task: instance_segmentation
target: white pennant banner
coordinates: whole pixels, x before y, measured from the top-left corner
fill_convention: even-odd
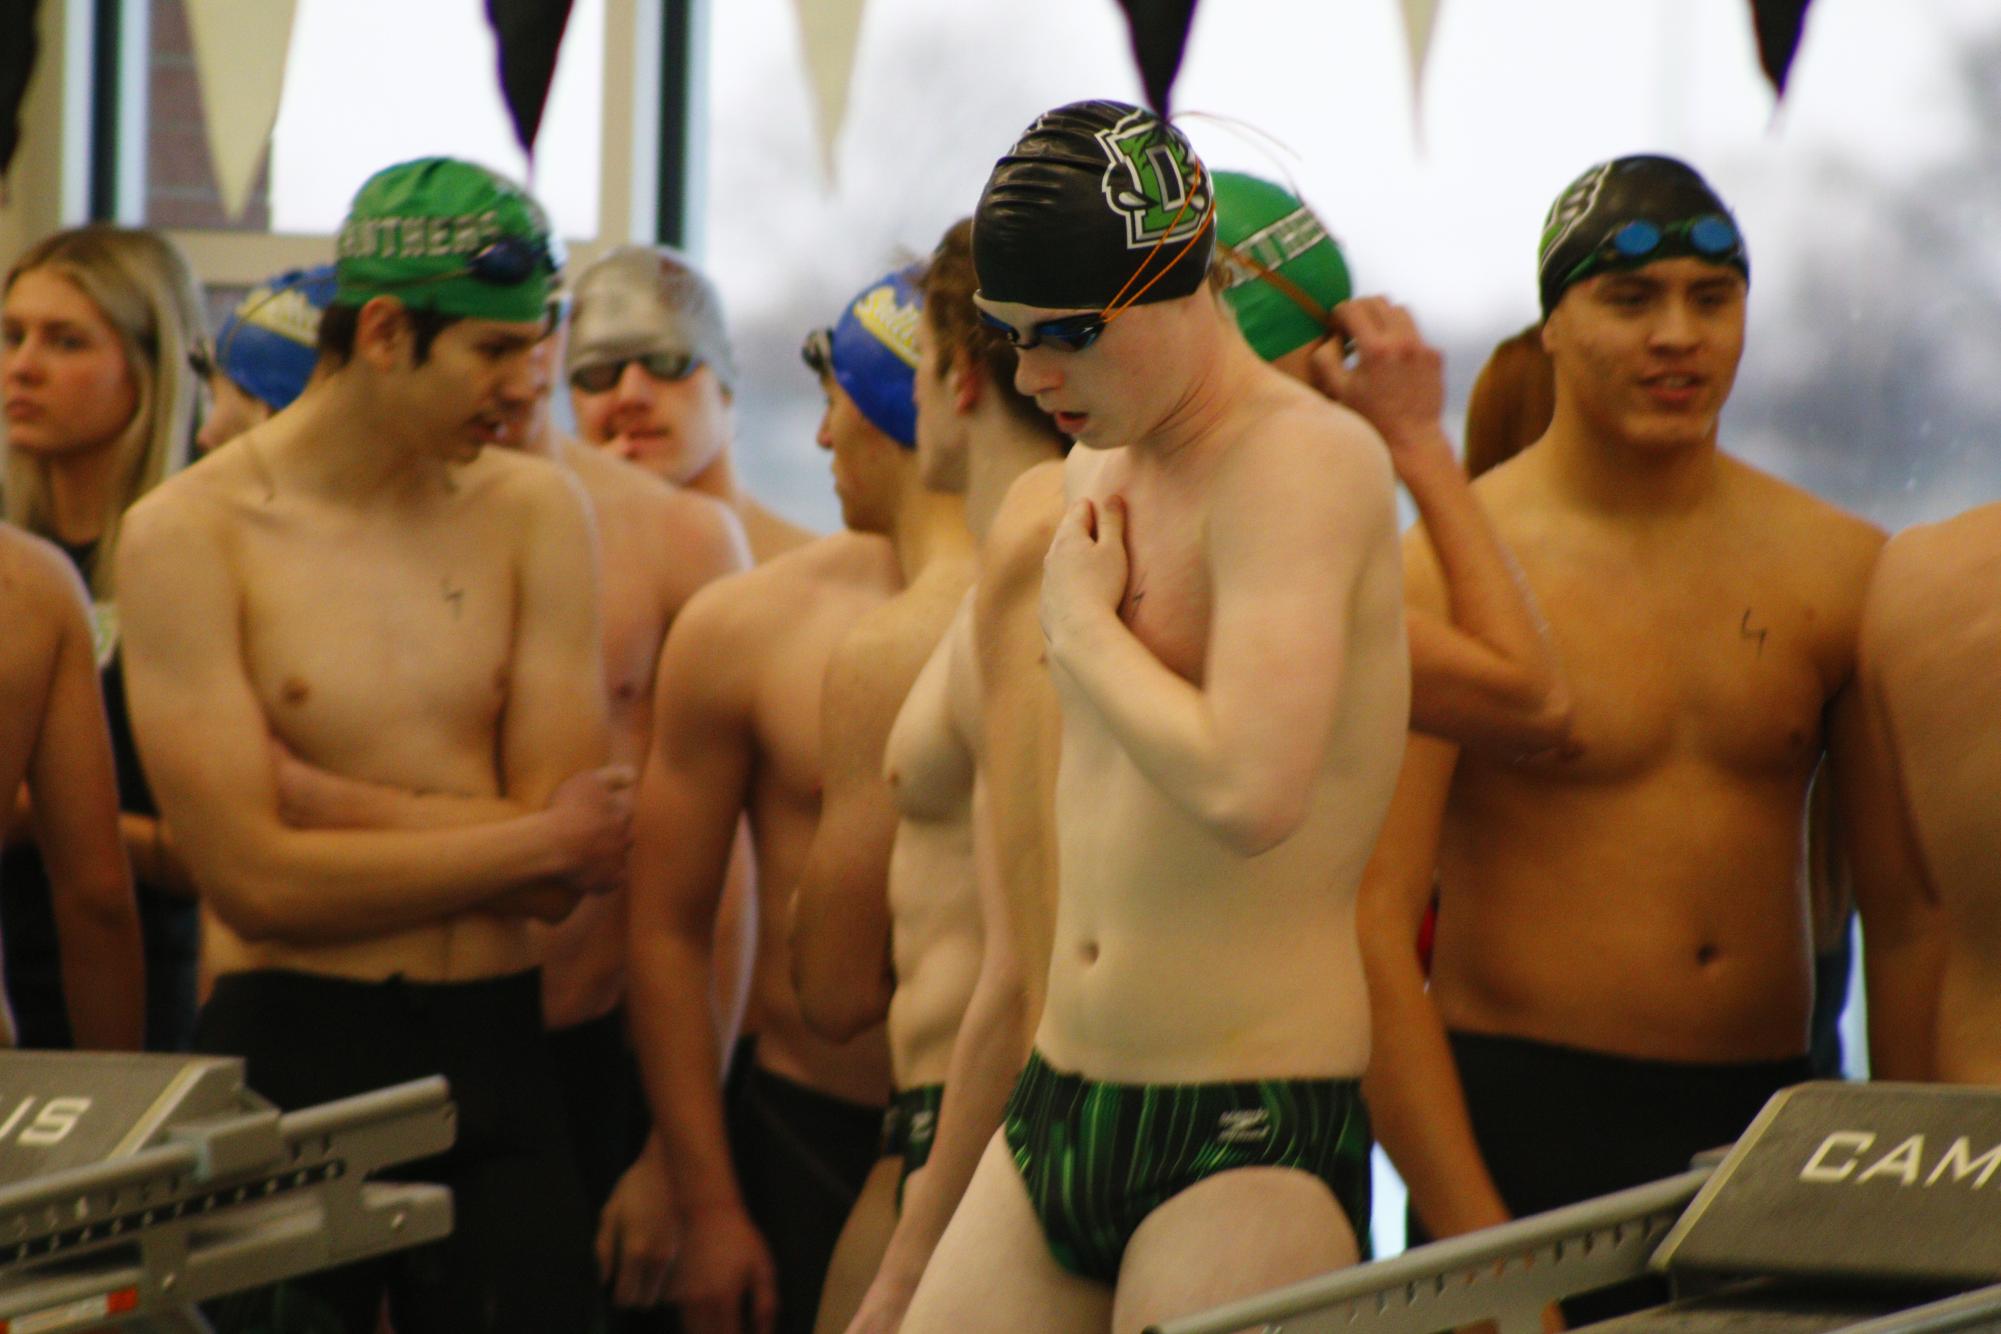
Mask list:
[[[1422,140],[1422,97],[1424,68],[1434,32],[1437,14],[1444,0],[1401,0],[1410,67],[1413,122],[1420,144]]]
[[[241,217],[258,167],[265,154],[278,110],[297,0],[185,0],[210,152],[221,201],[230,219]]]
[[[844,122],[865,0],[795,0],[808,70],[818,112],[817,125],[822,161],[829,183],[834,179],[835,145]]]

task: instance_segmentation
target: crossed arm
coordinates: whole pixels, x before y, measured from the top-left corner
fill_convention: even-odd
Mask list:
[[[211,909],[243,938],[312,943],[365,938],[445,919],[525,888],[568,881],[573,889],[613,887],[624,851],[626,814],[620,783],[584,771],[604,760],[607,743],[591,528],[580,497],[553,476],[524,499],[518,614],[508,705],[496,748],[502,799],[412,798],[423,813],[373,828],[295,828],[284,819],[265,718],[246,671],[240,599],[223,517],[191,491],[154,496],[133,510],[119,551],[118,570],[131,708],[149,775]]]

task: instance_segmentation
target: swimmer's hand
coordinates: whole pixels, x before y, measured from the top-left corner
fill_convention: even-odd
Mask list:
[[[628,765],[610,765],[573,774],[554,790],[546,810],[553,817],[554,837],[563,867],[560,881],[578,894],[604,894],[624,887],[632,841],[634,770]]]
[[[731,1202],[685,1210],[681,1220],[682,1245],[671,1274],[668,1293],[679,1309],[686,1334],[773,1334],[779,1309],[775,1268],[765,1242],[741,1205]]]
[[[665,1299],[667,1279],[678,1248],[677,1228],[664,1153],[652,1152],[655,1140],[621,1176],[602,1210],[595,1242],[601,1279],[609,1287],[613,1303],[620,1308],[643,1309],[657,1306]]]
[[[1039,610],[1043,632],[1053,651],[1059,652],[1084,629],[1107,612],[1120,612],[1127,593],[1128,557],[1125,540],[1125,500],[1114,494],[1096,506],[1088,497],[1072,504],[1059,523],[1045,558]]]
[[[1399,476],[1409,483],[1407,469],[1446,463],[1458,466],[1442,427],[1444,400],[1443,355],[1423,339],[1409,311],[1381,297],[1363,297],[1341,303],[1332,311],[1335,321],[1352,342],[1354,362],[1349,364],[1336,340],[1327,340],[1311,355],[1308,372],[1316,389],[1362,415],[1384,438]]]

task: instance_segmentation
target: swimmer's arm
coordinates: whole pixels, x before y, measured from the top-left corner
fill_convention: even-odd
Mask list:
[[[670,631],[657,669],[651,742],[635,809],[635,846],[628,904],[629,1015],[655,1125],[665,1139],[678,1207],[686,1211],[720,1207],[743,1209],[726,1144],[719,1077],[726,1034],[715,1010],[713,978],[715,928],[733,841],[748,797],[754,756],[748,688],[729,668],[743,657],[721,632],[713,601],[697,597]]]
[[[974,601],[974,638],[979,667],[982,733],[981,772],[991,813],[991,843],[1008,929],[1001,934],[1013,944],[1024,974],[1026,1023],[1031,1032],[1040,1013],[1053,941],[1056,893],[1055,788],[1061,741],[1060,707],[1048,669],[1044,640],[1037,613],[1043,561],[1062,511],[1062,464],[1052,463],[1033,468],[1013,485],[990,530]]]
[[[828,1041],[847,1042],[885,1018],[892,990],[886,879],[898,815],[882,763],[888,734],[931,645],[918,653],[909,592],[867,614],[834,651],[828,662],[821,706],[822,808],[794,900],[791,942],[793,980],[806,1024]]]
[[[1453,1235],[1506,1221],[1510,1216],[1480,1157],[1444,1026],[1417,955],[1420,926],[1434,891],[1439,840],[1458,750],[1448,743],[1414,734],[1409,738],[1395,794],[1357,895],[1357,932],[1370,997],[1373,1053],[1364,1083],[1379,1139],[1403,1175],[1420,1218],[1435,1236]],[[1404,539],[1407,605],[1436,610],[1444,604],[1443,578],[1420,533]]]
[[[1871,1078],[1925,1081],[1937,1078],[1938,997],[1947,942],[1945,918],[1916,837],[1895,744],[1895,720],[1878,671],[1878,640],[1885,611],[1880,587],[1872,592],[1863,620],[1857,675],[1831,705],[1827,759],[1838,832],[1847,853],[1862,927]]]
[[[1340,699],[1351,608],[1368,553],[1395,540],[1388,463],[1354,431],[1336,440],[1297,431],[1258,443],[1256,457],[1217,468],[1207,538],[1213,600],[1204,686],[1198,688],[1163,665],[1115,614],[1126,579],[1121,503],[1097,508],[1098,539],[1088,537],[1088,504],[1071,507],[1053,543],[1045,576],[1044,617],[1053,662],[1080,690],[1143,774],[1193,818],[1245,857],[1276,847],[1298,827],[1319,778]],[[1078,572],[1094,561],[1090,589],[1078,582]]]
[[[1387,820],[1361,883],[1357,905],[1357,928],[1370,999],[1373,1055],[1363,1083],[1377,1137],[1403,1177],[1419,1217],[1435,1237],[1451,1236],[1507,1221],[1510,1216],[1481,1159],[1441,1017],[1426,984],[1417,950],[1421,922],[1432,895],[1439,833],[1457,751],[1447,743],[1412,734]]]
[[[118,571],[128,690],[140,750],[159,802],[212,911],[245,939],[320,942],[365,938],[444,919],[523,885],[573,874],[617,821],[596,808],[561,802],[511,820],[435,831],[291,829],[280,817],[262,709],[246,673],[241,601],[220,519],[194,511],[199,495],[150,496],[130,513],[119,550]]]
[[[1570,722],[1568,691],[1547,632],[1519,570],[1467,481],[1441,425],[1444,394],[1441,356],[1419,334],[1408,313],[1378,297],[1346,301],[1334,312],[1354,342],[1355,365],[1345,366],[1338,341],[1330,340],[1315,353],[1311,367],[1314,383],[1331,397],[1361,413],[1382,435],[1399,478],[1411,494],[1443,572],[1449,616],[1413,607],[1407,618],[1413,677],[1412,728],[1459,743],[1492,746],[1513,753],[1547,750],[1567,740]]]
[[[1399,457],[1399,471],[1416,504],[1443,575],[1450,606],[1449,620],[1415,607],[1407,615],[1413,676],[1412,725],[1415,730],[1457,742],[1520,754],[1552,749],[1568,741],[1572,719],[1569,693],[1544,622],[1523,577],[1466,480],[1441,431],[1434,448],[1422,457]]]
[[[57,653],[38,730],[28,758],[27,785],[33,797],[36,838],[49,878],[67,1008],[78,1048],[97,1050],[138,1050],[144,1040],[144,962],[130,867],[120,840],[116,771],[81,583],[65,560],[51,552],[52,559],[35,575],[46,575],[45,600],[60,626]]]

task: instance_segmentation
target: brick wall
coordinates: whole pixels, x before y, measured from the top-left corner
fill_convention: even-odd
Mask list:
[[[269,228],[269,154],[255,177],[243,217],[232,220],[225,215],[210,159],[191,38],[182,0],[151,0],[146,193],[144,220],[148,225],[172,228],[222,228],[263,232]]]

